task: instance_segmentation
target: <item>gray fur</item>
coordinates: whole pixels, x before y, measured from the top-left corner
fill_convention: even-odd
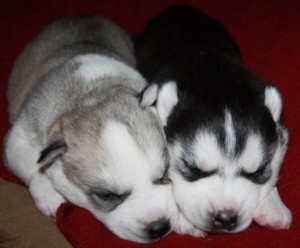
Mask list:
[[[45,141],[44,133],[57,118],[63,115],[80,115],[92,111],[101,111],[101,120],[104,121],[108,118],[122,119],[132,126],[132,132],[138,128],[143,128],[153,124],[158,125],[154,120],[140,116],[144,123],[150,121],[144,125],[134,125],[135,115],[148,115],[134,110],[139,104],[135,97],[145,85],[144,81],[135,82],[131,79],[120,76],[112,78],[107,77],[97,80],[88,86],[82,82],[83,78],[79,78],[74,75],[80,64],[70,60],[78,55],[95,53],[109,56],[121,60],[131,66],[135,65],[132,43],[128,35],[119,27],[103,17],[95,16],[81,16],[62,20],[54,23],[49,26],[31,42],[17,60],[9,82],[8,95],[10,119],[12,123],[20,113],[20,118],[25,118],[28,123],[27,127],[29,132],[36,132],[40,145]],[[81,105],[82,101],[91,96],[98,98],[98,103],[89,109]],[[129,106],[131,115],[127,115]]]
[[[119,27],[104,17],[96,16],[82,16],[80,17],[70,17],[54,23],[45,28],[33,41],[28,44],[22,54],[18,57],[9,81],[8,95],[9,105],[10,121],[14,121],[28,93],[34,85],[43,81],[42,77],[44,77],[52,71],[57,71],[57,69],[67,61],[76,55],[94,53],[106,55],[115,58],[124,62],[134,67],[136,62],[133,53],[133,46],[129,36]],[[75,69],[71,65],[64,69],[69,70]],[[54,74],[51,77],[53,81],[58,76]],[[70,73],[66,71],[66,76]]]
[[[77,205],[89,210],[110,229],[121,237],[139,242],[152,242],[159,238],[147,234],[148,226],[159,218],[174,221],[176,207],[172,197],[171,186],[164,183],[160,179],[167,167],[166,142],[163,129],[153,108],[144,104],[142,91],[147,83],[133,67],[135,63],[133,48],[130,37],[119,27],[107,19],[95,16],[84,16],[64,19],[48,26],[25,49],[17,60],[9,82],[8,95],[10,121],[12,125],[5,143],[5,153],[8,167],[27,184],[38,208],[46,215],[55,215],[57,207],[66,199]],[[105,182],[107,189],[118,196],[110,202],[98,200],[101,191],[91,194],[91,189],[101,181]],[[144,202],[145,193],[140,190],[143,183],[152,196],[149,204],[137,211],[131,211],[141,205],[136,199]],[[133,192],[135,201],[126,200],[130,196],[125,192]],[[136,180],[128,179],[128,174],[132,174],[133,169]],[[159,181],[162,186],[153,185],[152,181]],[[128,216],[129,222],[123,218],[125,212]],[[143,219],[143,226],[138,220]],[[163,235],[171,231],[167,230]]]

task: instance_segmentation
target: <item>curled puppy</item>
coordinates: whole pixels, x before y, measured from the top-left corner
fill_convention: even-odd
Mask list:
[[[149,91],[143,91],[146,84],[141,75],[134,69],[135,61],[132,42],[126,32],[106,18],[95,16],[69,17],[52,24],[46,28],[29,44],[18,58],[10,78],[8,91],[9,111],[11,126],[6,138],[5,147],[5,154],[7,166],[28,185],[31,194],[39,210],[46,215],[55,216],[57,209],[61,203],[67,200],[90,211],[113,232],[122,238],[143,243],[153,242],[166,235],[171,231],[176,215],[176,207],[168,177],[168,156],[163,128],[151,106],[155,99]]]
[[[197,10],[186,6],[177,6],[167,10],[149,22],[144,31],[135,37],[135,46],[139,71],[153,84],[148,88],[160,86],[156,106],[167,136],[171,159],[174,194],[182,214],[175,229],[178,233],[194,233],[196,229],[212,232],[220,232],[233,233],[241,231],[248,227],[253,220],[263,226],[276,229],[288,228],[292,220],[290,212],[281,200],[276,187],[279,170],[287,148],[288,140],[288,132],[281,119],[282,107],[282,100],[277,88],[253,73],[243,64],[238,47],[224,27],[219,22]]]

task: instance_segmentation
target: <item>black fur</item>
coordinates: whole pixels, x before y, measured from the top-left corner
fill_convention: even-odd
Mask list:
[[[162,84],[170,80],[176,81],[180,90],[179,102],[169,117],[166,132],[169,142],[179,138],[184,145],[188,145],[199,129],[215,133],[217,137],[219,145],[225,149],[224,110],[228,109],[231,113],[237,141],[235,155],[239,154],[245,145],[245,138],[251,132],[257,133],[262,136],[267,150],[277,139],[276,126],[270,112],[264,105],[264,91],[268,83],[251,72],[246,68],[242,61],[238,47],[224,27],[218,22],[200,11],[188,6],[176,6],[167,10],[151,21],[143,32],[134,37],[138,69],[150,83]]]

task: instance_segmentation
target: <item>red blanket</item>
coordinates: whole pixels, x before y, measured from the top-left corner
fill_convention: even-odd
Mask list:
[[[188,3],[199,8],[223,22],[238,42],[247,65],[261,76],[276,83],[281,91],[284,99],[284,119],[290,130],[291,140],[289,149],[281,171],[278,187],[283,200],[292,211],[294,220],[290,230],[273,231],[264,229],[253,224],[249,229],[241,233],[232,235],[218,234],[211,234],[204,239],[200,239],[172,234],[158,242],[147,246],[160,248],[169,247],[238,247],[300,247],[300,181],[296,180],[300,177],[300,154],[299,150],[300,138],[299,128],[300,118],[299,112],[300,106],[300,46],[300,0],[242,0],[238,1],[214,0],[183,1],[175,0],[155,1],[137,0],[63,0],[11,0],[1,4],[0,15],[0,30],[1,35],[0,44],[0,111],[1,115],[0,134],[3,139],[9,126],[6,110],[7,106],[5,94],[9,75],[16,57],[21,51],[25,44],[29,41],[47,24],[61,17],[78,14],[98,14],[107,16],[130,32],[138,32],[144,27],[148,19],[167,7],[179,3]],[[65,204],[60,207],[57,216],[57,225],[71,243],[76,247],[92,248],[97,247],[140,247],[145,246],[122,240],[111,233],[89,213],[70,204]],[[18,179],[8,172],[1,161],[0,166],[0,176],[10,181],[21,183]]]

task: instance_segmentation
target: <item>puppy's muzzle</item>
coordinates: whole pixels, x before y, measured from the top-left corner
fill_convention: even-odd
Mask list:
[[[158,239],[162,237],[168,233],[171,229],[170,221],[165,219],[162,219],[155,221],[149,224],[147,228],[147,231],[150,239]]]
[[[236,211],[232,209],[224,209],[226,210],[219,211],[215,213],[212,217],[212,227],[218,231],[229,231],[234,229],[237,225],[238,219]]]

